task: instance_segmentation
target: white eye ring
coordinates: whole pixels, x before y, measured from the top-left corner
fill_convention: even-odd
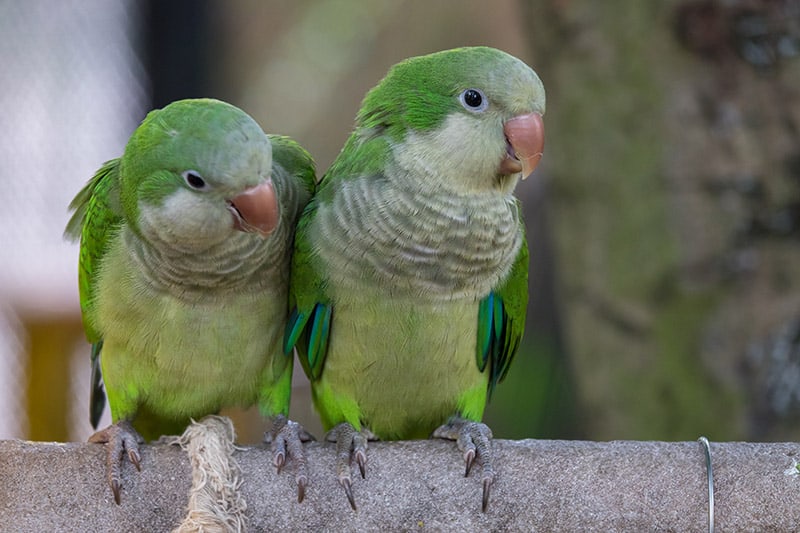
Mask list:
[[[474,112],[483,112],[488,108],[489,102],[488,98],[485,95],[480,89],[473,88],[469,88],[459,93],[459,100],[463,107],[468,110]]]
[[[186,170],[181,174],[183,178],[187,185],[193,189],[198,190],[204,190],[208,187],[207,183],[200,175],[197,171],[191,170]]]

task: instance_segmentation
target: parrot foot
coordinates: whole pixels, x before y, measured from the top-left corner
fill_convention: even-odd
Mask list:
[[[122,475],[121,471],[123,462],[126,455],[131,463],[136,467],[137,471],[141,471],[141,457],[138,445],[145,441],[127,420],[123,420],[95,433],[89,437],[88,442],[106,444],[107,455],[106,460],[108,482],[111,488],[116,504],[119,505],[121,501],[120,492],[122,485]]]
[[[455,440],[459,449],[463,454],[465,465],[465,478],[469,474],[476,458],[482,467],[482,484],[483,488],[482,501],[482,512],[486,512],[488,507],[490,490],[495,478],[491,441],[493,435],[491,429],[485,424],[468,420],[458,417],[453,417],[445,424],[436,429],[433,433],[432,437]]]
[[[274,418],[271,430],[265,433],[264,442],[270,444],[273,455],[273,462],[279,475],[288,458],[295,463],[295,479],[297,486],[297,492],[298,504],[304,500],[308,479],[306,458],[301,443],[315,440],[313,436],[309,433],[298,423],[290,420],[285,415],[279,415]]]
[[[358,432],[351,424],[344,422],[331,429],[326,436],[326,440],[336,443],[336,461],[338,481],[344,490],[352,509],[357,510],[352,490],[351,466],[353,461],[357,464],[362,478],[365,479],[367,457],[366,453],[368,440],[376,438],[368,431]]]

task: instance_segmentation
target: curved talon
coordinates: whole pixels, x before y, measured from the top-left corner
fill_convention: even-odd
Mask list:
[[[353,456],[359,468],[362,479],[365,479],[366,464],[367,458],[366,454],[368,438],[363,432],[355,432],[352,437],[352,444],[353,448],[352,451]]]
[[[276,439],[273,444],[274,449],[273,452],[273,463],[276,468],[278,476],[286,462],[286,458],[285,445],[281,439]]]
[[[307,483],[307,478],[304,474],[302,476],[298,474],[296,477],[297,491],[297,498],[298,503],[302,503],[304,499],[305,495],[305,491]]]
[[[486,513],[488,507],[491,487],[494,482],[495,476],[493,464],[488,458],[483,465],[483,471],[482,484],[483,488],[482,503],[482,512]]]
[[[473,448],[467,449],[464,453],[464,458],[466,466],[464,477],[468,477],[475,458],[475,451],[474,446]]]
[[[110,483],[111,488],[114,498],[116,504],[119,505],[121,504],[120,488],[120,484],[118,480],[112,480]]]
[[[366,461],[366,456],[363,452],[359,450],[355,455],[355,459],[359,469],[362,479],[365,479]]]
[[[357,508],[354,499],[351,480],[348,478],[340,478],[339,481],[340,484],[343,488],[345,492],[350,505],[353,510],[357,512]]]
[[[141,457],[136,449],[128,449],[128,455],[129,459],[139,472],[141,471]]]
[[[482,508],[482,513],[486,513],[488,506],[491,486],[493,482],[493,479],[484,478],[483,483]]]
[[[274,458],[273,461],[274,465],[276,468],[276,472],[279,476],[280,474],[282,469],[285,464],[285,455],[282,453],[277,453]]]

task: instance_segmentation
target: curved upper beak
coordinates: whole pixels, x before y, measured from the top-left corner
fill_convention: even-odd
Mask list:
[[[279,205],[272,181],[269,179],[263,183],[247,189],[228,201],[228,208],[232,214],[234,220],[233,224],[235,229],[246,232],[257,232],[265,237],[271,234],[279,222]]]
[[[512,118],[504,124],[504,132],[507,142],[507,154],[500,167],[501,172],[507,174],[522,173],[522,179],[528,177],[534,170],[542,158],[544,146],[544,128],[542,116],[538,113],[530,113]]]

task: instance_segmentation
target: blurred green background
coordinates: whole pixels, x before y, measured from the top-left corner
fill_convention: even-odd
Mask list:
[[[0,51],[5,71],[0,78],[0,180],[6,201],[0,220],[0,438],[83,441],[88,435],[88,347],[82,337],[77,296],[77,245],[60,241],[70,199],[103,161],[121,155],[126,139],[147,111],[179,98],[209,96],[229,101],[251,114],[268,131],[293,136],[313,153],[321,175],[342,146],[364,93],[402,58],[458,46],[491,45],[520,57],[540,73],[548,92],[546,158],[532,178],[519,185],[532,253],[529,318],[523,345],[505,382],[498,387],[485,416],[497,437],[692,440],[703,434],[714,440],[799,440],[800,412],[800,60],[800,0],[492,0],[370,0],[33,1],[0,3]],[[298,366],[291,413],[319,436],[319,426],[308,399],[308,385]],[[258,442],[264,425],[255,412],[233,412],[241,442]]]

